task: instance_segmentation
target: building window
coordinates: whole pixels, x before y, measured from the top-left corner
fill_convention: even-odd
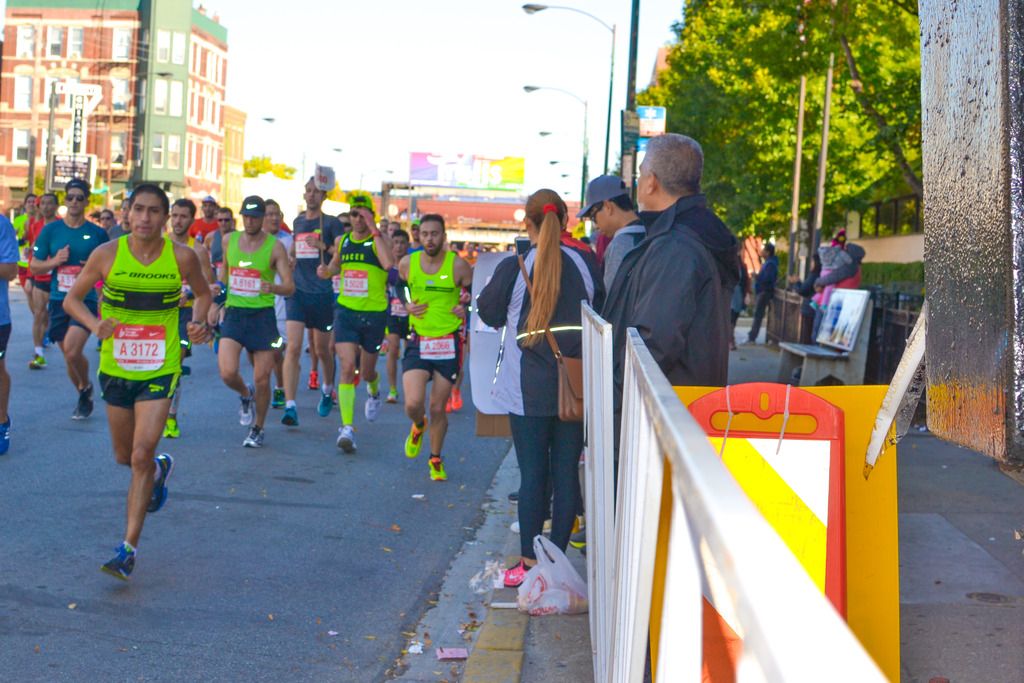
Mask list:
[[[14,78],[14,90],[13,105],[15,109],[20,109],[27,110],[32,108],[32,92],[33,80],[32,76],[24,75],[16,75]]]
[[[175,80],[170,82],[170,90],[169,115],[180,118],[183,114],[184,86],[182,81]]]
[[[162,78],[154,79],[153,106],[153,114],[167,114],[168,104],[168,81]]]
[[[52,57],[61,57],[63,54],[63,44],[64,30],[62,27],[50,26],[47,32],[47,56]]]
[[[170,59],[171,43],[171,32],[164,30],[157,30],[157,39],[156,62],[168,62]]]
[[[164,164],[165,140],[164,134],[160,133],[156,133],[152,135],[151,167],[156,169],[163,168]]]
[[[181,138],[177,135],[169,135],[167,138],[167,168],[173,170],[178,170],[180,167],[181,145]]]
[[[112,51],[112,59],[125,61],[130,60],[132,40],[132,30],[128,28],[113,28]]]
[[[73,27],[69,29],[68,40],[68,58],[74,59],[83,57],[84,51],[84,29],[81,27]]]
[[[28,25],[23,25],[18,27],[17,32],[16,57],[23,58],[30,58],[35,56],[35,42],[36,30],[34,26]]]
[[[26,129],[15,129],[13,132],[13,161],[25,162],[29,161],[30,132]]]
[[[113,111],[118,112],[124,112],[128,111],[130,103],[130,87],[128,79],[111,78],[111,98]]]
[[[116,132],[111,134],[110,145],[110,160],[113,165],[124,165],[127,157],[126,154],[127,136],[127,132]]]
[[[185,34],[181,32],[174,32],[173,36],[172,51],[172,62],[175,64],[185,64],[186,47],[187,43]]]

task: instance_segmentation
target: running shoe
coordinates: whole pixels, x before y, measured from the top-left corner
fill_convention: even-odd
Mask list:
[[[277,409],[284,408],[286,404],[286,400],[284,390],[283,388],[275,388],[273,391],[271,406],[272,408]]]
[[[405,454],[407,458],[414,459],[419,455],[422,444],[422,437],[426,430],[426,420],[424,420],[422,427],[417,427],[415,423],[411,425],[410,432],[405,443]]]
[[[135,565],[135,558],[136,554],[134,549],[129,547],[126,543],[123,543],[115,549],[116,555],[106,563],[101,566],[101,571],[121,580],[128,581]]]
[[[389,404],[394,404],[398,403],[399,397],[398,392],[396,388],[390,388],[386,401]]]
[[[456,412],[462,409],[464,404],[461,392],[461,390],[457,388],[453,388],[451,395],[452,410]]]
[[[49,348],[52,342],[48,334],[44,335],[43,343],[43,347],[44,349]]]
[[[247,385],[249,397],[240,397],[240,405],[239,412],[240,424],[243,426],[251,426],[255,417],[255,388],[251,385]]]
[[[447,481],[447,476],[442,458],[438,456],[432,456],[429,461],[429,465],[430,477],[432,481]]]
[[[91,415],[94,406],[92,398],[93,388],[91,383],[87,388],[79,391],[79,396],[77,404],[72,416],[72,420],[83,420],[87,418]]]
[[[171,416],[169,415],[166,421],[165,428],[163,432],[163,438],[175,439],[180,437],[181,433],[175,416]]]
[[[28,365],[30,369],[34,370],[43,369],[47,367],[47,362],[44,356],[40,355],[35,355]]]
[[[521,559],[517,564],[505,571],[504,576],[504,586],[510,588],[515,588],[521,585],[525,579],[526,574],[529,569]]]
[[[289,426],[299,426],[299,421],[296,407],[291,406],[286,408],[281,420],[282,424]]]
[[[0,455],[6,454],[8,452],[10,444],[10,438],[11,420],[9,416],[5,423],[0,423]]]
[[[333,402],[330,394],[325,394],[321,392],[321,396],[317,408],[318,416],[325,417],[329,416],[332,411],[333,406]]]
[[[364,410],[365,416],[368,422],[374,422],[377,418],[380,412],[381,402],[379,391],[378,393],[369,395],[366,401]]]
[[[379,354],[387,354],[389,347],[388,339],[384,339],[381,344],[379,348]]]
[[[339,434],[336,443],[337,447],[347,454],[355,453],[356,449],[355,432],[352,426],[346,425],[339,429]]]
[[[260,448],[263,446],[264,438],[264,430],[260,427],[253,424],[248,435],[243,442],[243,446],[249,448]]]
[[[169,454],[163,453],[156,456],[154,459],[157,469],[157,475],[154,480],[153,488],[150,502],[147,508],[147,512],[152,513],[159,511],[163,506],[166,501],[168,492],[167,491],[166,482],[173,470],[174,466],[173,458]]]
[[[319,385],[318,375],[317,371],[311,371],[309,376],[308,385],[309,390],[317,390],[320,388]]]
[[[582,529],[573,533],[570,538],[570,545],[575,548],[581,551],[585,551],[586,545],[586,529]]]

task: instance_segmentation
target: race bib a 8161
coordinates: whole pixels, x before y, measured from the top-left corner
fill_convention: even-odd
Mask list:
[[[259,269],[231,267],[230,272],[229,285],[231,293],[238,296],[249,297],[254,297],[260,295],[261,279]]]

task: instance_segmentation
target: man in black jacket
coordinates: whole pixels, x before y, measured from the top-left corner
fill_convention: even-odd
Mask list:
[[[616,452],[621,411],[626,330],[634,326],[672,385],[725,386],[728,373],[731,293],[738,280],[739,262],[736,238],[707,206],[705,196],[699,191],[704,158],[699,144],[691,138],[676,134],[668,134],[651,139],[639,173],[637,197],[648,236],[626,255],[611,286],[602,314],[613,326],[614,380],[614,408],[616,416]]]

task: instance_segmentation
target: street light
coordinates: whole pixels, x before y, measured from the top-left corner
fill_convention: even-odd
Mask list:
[[[611,32],[611,50],[608,103],[607,108],[605,145],[604,150],[604,174],[608,175],[609,167],[609,153],[613,98],[616,31],[616,25],[610,25],[596,16],[578,8],[565,6],[555,6],[533,3],[527,3],[522,6],[523,11],[529,15],[548,9],[563,10],[583,15],[598,23]]]
[[[583,151],[581,185],[581,207],[585,202],[585,195],[588,178],[588,159],[589,153],[588,130],[588,101],[569,91],[560,88],[552,87],[527,85],[522,88],[527,93],[532,93],[541,90],[548,90],[558,92],[571,97],[579,102],[583,105],[584,112],[583,127]]]

